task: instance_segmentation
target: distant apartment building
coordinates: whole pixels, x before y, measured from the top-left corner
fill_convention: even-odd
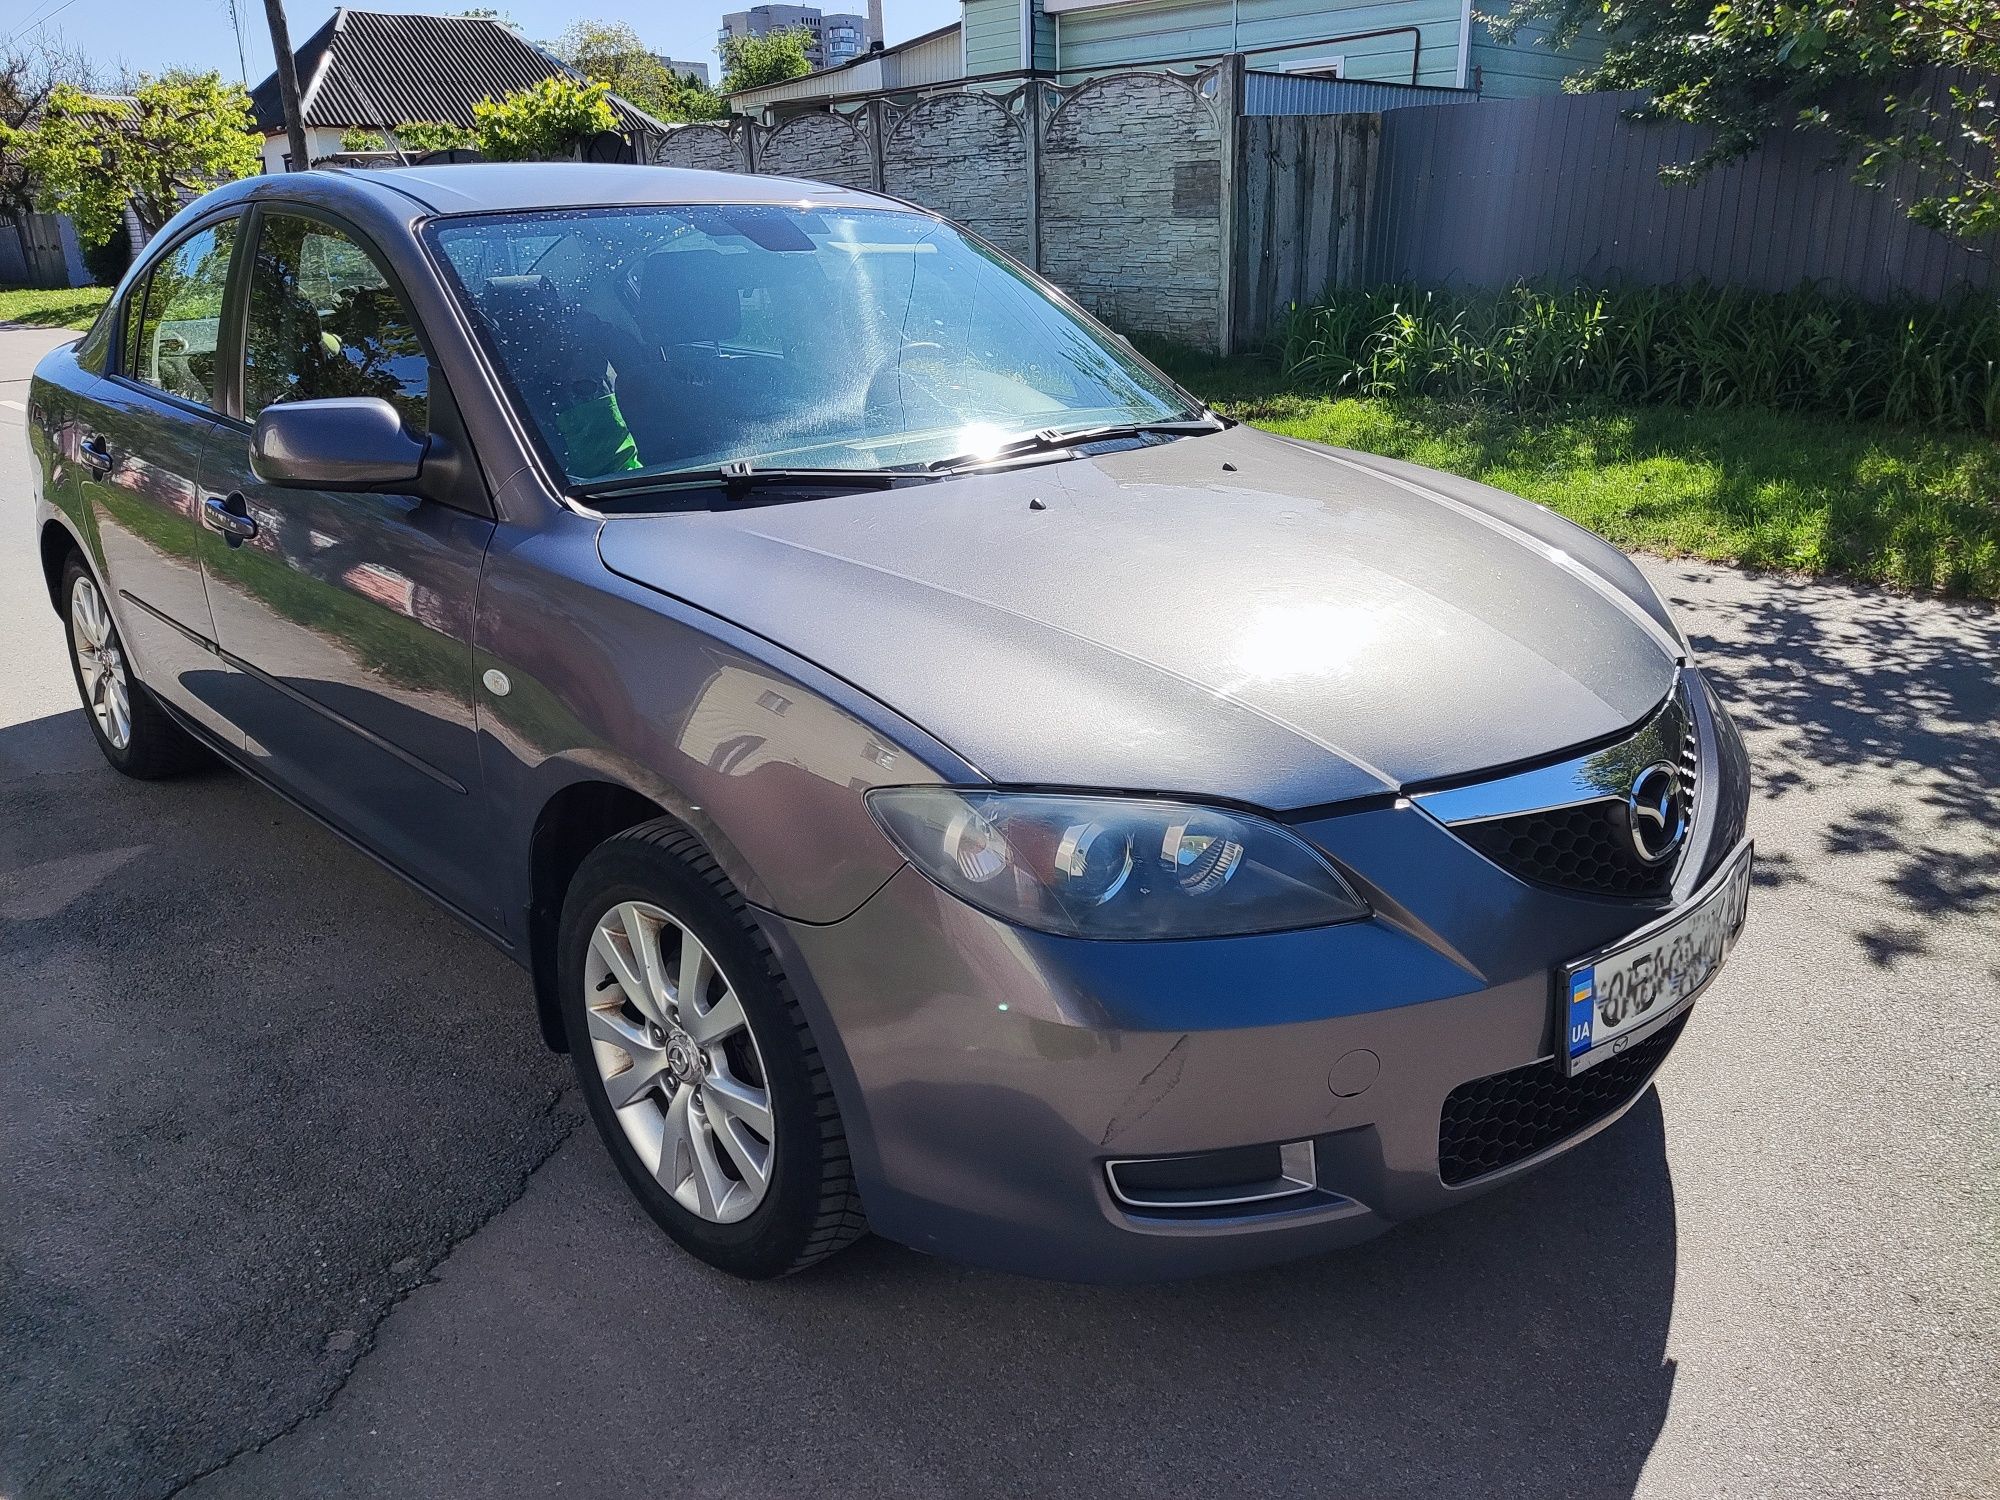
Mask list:
[[[711,84],[710,67],[706,61],[680,60],[655,53],[656,60],[670,72],[678,76],[692,76],[705,86]]]
[[[735,37],[761,37],[777,30],[802,29],[808,33],[807,58],[813,69],[836,67],[851,61],[868,51],[871,44],[882,41],[881,0],[871,0],[868,13],[826,13],[816,6],[776,3],[759,5],[743,11],[724,14],[718,36],[718,46]]]

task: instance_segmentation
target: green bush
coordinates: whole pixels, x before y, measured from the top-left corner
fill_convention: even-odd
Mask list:
[[[1316,306],[1292,309],[1275,342],[1285,375],[1304,389],[1378,397],[1421,396],[1495,403],[1526,411],[1581,397],[1695,408],[1761,407],[1927,427],[2000,433],[2000,298],[1970,294],[1944,304],[1876,304],[1811,288],[1776,295],[1704,286],[1594,290],[1519,285],[1504,291],[1430,290],[1401,285],[1334,293]]]
[[[82,246],[82,255],[86,268],[95,284],[107,287],[115,286],[131,262],[132,254],[130,237],[122,232],[114,232],[110,237],[98,244]]]

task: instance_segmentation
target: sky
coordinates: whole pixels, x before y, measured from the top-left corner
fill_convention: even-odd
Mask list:
[[[273,56],[261,0],[237,0],[242,26],[242,62],[226,0],[0,0],[0,45],[27,43],[39,35],[55,37],[82,51],[109,72],[122,64],[137,74],[177,67],[219,71],[228,80],[245,76],[252,86],[271,72]],[[720,81],[713,45],[722,12],[754,5],[757,0],[655,0],[639,6],[581,0],[368,0],[354,8],[394,11],[458,11],[483,3],[505,12],[532,41],[551,41],[576,19],[625,20],[653,50],[680,60],[708,61],[712,80]],[[885,39],[890,45],[958,19],[959,0],[884,0]],[[333,0],[287,0],[286,13],[295,47],[333,12]],[[823,9],[866,12],[865,0],[819,0]]]

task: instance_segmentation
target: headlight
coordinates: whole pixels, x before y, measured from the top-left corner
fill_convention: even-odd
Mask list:
[[[919,870],[958,898],[1008,922],[1060,935],[1117,939],[1150,939],[1252,934],[1334,924],[1366,918],[1369,908],[1325,859],[1293,834],[1266,820],[1218,809],[1151,799],[967,790],[925,786],[873,790],[866,801],[878,824]]]

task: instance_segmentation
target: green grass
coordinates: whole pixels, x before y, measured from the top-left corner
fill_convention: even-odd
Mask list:
[[[2000,299],[1968,291],[1946,302],[1880,304],[1807,285],[1779,294],[1710,286],[1567,288],[1521,284],[1500,290],[1387,286],[1334,290],[1314,306],[1293,308],[1274,333],[1271,350],[1296,389],[1369,397],[1427,397],[1533,411],[1576,399],[1708,409],[1761,408],[2000,436]]]
[[[1625,548],[1809,575],[1836,575],[1918,591],[2000,600],[2000,443],[1972,433],[1924,431],[1752,408],[1708,410],[1584,403],[1528,412],[1418,398],[1332,398],[1293,391],[1275,364],[1151,349],[1152,357],[1219,409],[1274,432],[1408,460],[1470,477],[1548,505]]]
[[[105,287],[84,287],[69,289],[38,289],[24,288],[0,289],[0,323],[13,323],[46,327],[64,327],[83,330],[88,328],[109,296],[112,289]]]

